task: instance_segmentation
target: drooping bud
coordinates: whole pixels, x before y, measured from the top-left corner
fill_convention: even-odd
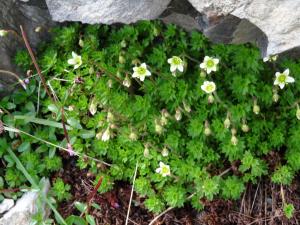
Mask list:
[[[249,127],[246,123],[244,119],[242,126],[242,131],[246,133],[249,131]]]
[[[109,127],[102,133],[101,140],[104,142],[109,141],[111,135],[110,132],[110,127]]]
[[[94,67],[92,65],[89,69],[89,73],[90,75],[94,74],[95,70],[94,72]]]
[[[300,119],[300,109],[298,104],[297,103],[297,107],[296,116],[299,121]]]
[[[35,29],[35,32],[38,33],[42,30],[42,27],[41,26],[37,26]]]
[[[163,128],[160,123],[156,120],[155,121],[155,132],[159,134],[161,134],[163,132]]]
[[[224,121],[224,126],[227,130],[230,126],[231,124],[230,118],[230,115],[231,114],[227,113],[227,116],[225,120]]]
[[[119,57],[119,62],[120,64],[124,64],[126,61],[125,57],[124,56],[120,54]]]
[[[169,151],[168,151],[167,147],[164,147],[161,153],[163,157],[167,157],[169,155]]]
[[[278,92],[276,88],[273,89],[273,94],[272,98],[275,103],[278,102],[279,98]]]
[[[208,103],[211,104],[214,102],[214,97],[211,93],[208,97]]]
[[[107,83],[108,87],[111,88],[112,88],[112,80],[110,78]]]
[[[0,30],[0,37],[5,37],[8,33],[8,31],[4,30]]]
[[[161,125],[163,126],[167,125],[168,121],[168,119],[166,117],[162,116],[160,120]]]
[[[232,128],[231,131],[231,133],[233,136],[236,135],[237,131],[235,128]]]
[[[148,158],[150,154],[148,145],[146,144],[144,148],[144,153],[143,153],[145,158]]]
[[[205,136],[210,136],[212,132],[211,131],[208,121],[205,121],[205,127],[204,132]]]
[[[205,71],[201,70],[200,75],[200,77],[205,78],[206,76],[206,75]]]
[[[94,96],[93,99],[92,98],[91,102],[89,106],[89,110],[92,115],[96,115],[95,114],[97,111],[97,104],[96,99]]]
[[[137,134],[136,133],[132,131],[129,136],[129,139],[133,141],[136,141],[137,139]]]
[[[124,40],[122,40],[120,44],[122,48],[125,48],[127,45],[126,41]]]
[[[114,115],[109,111],[108,110],[107,117],[107,121],[110,122],[110,123],[114,121]]]
[[[74,109],[74,105],[70,105],[68,108],[69,111],[73,111]]]
[[[183,102],[184,110],[189,113],[191,112],[191,108],[190,105],[188,105],[184,100]]]
[[[170,115],[167,110],[168,109],[163,109],[161,112],[162,116],[166,118],[168,118]]]
[[[233,145],[237,145],[238,144],[238,140],[236,136],[234,135],[233,134],[231,138],[231,142]]]
[[[253,111],[255,114],[259,114],[260,112],[260,108],[257,104],[257,100],[255,98],[253,107]]]
[[[179,121],[182,119],[182,114],[180,108],[177,108],[175,114],[175,118],[178,122]]]
[[[124,86],[129,88],[131,85],[131,81],[129,77],[128,76],[127,74],[124,80],[123,79],[123,84]]]
[[[84,47],[84,41],[80,38],[79,42],[78,43],[80,47]]]

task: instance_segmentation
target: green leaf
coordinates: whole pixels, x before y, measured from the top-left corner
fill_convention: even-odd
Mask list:
[[[89,224],[90,225],[96,225],[96,223],[94,217],[90,215],[88,215],[87,214],[86,219]]]
[[[83,203],[76,201],[74,204],[77,209],[82,213],[86,211],[87,207],[88,206],[84,203]]]
[[[295,209],[293,204],[289,203],[288,204],[284,204],[284,209],[283,207],[284,215],[289,219],[291,219],[293,217],[294,211]]]
[[[54,121],[43,119],[33,117],[29,116],[21,115],[17,115],[13,117],[15,118],[13,119],[18,120],[25,120],[26,122],[30,122],[47,126],[63,129],[62,123],[59,123]],[[66,125],[66,129],[68,130],[72,130],[72,127]]]
[[[30,142],[26,142],[28,141],[24,142],[18,147],[18,152],[22,152],[29,151],[31,147]]]
[[[74,128],[78,129],[82,129],[82,127],[79,120],[76,119],[72,117],[67,119],[67,123]]]

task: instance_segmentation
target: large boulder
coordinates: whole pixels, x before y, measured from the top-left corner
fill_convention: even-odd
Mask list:
[[[278,54],[294,48],[300,46],[300,38],[299,34],[300,30],[300,10],[300,1],[290,0],[200,0],[189,0],[190,3],[200,12],[206,15],[210,21],[213,21],[212,26],[217,24],[224,16],[231,15],[241,19],[248,20],[250,23],[246,24],[247,23],[242,24],[242,31],[247,31],[247,28],[251,23],[260,29],[267,37],[268,43],[265,50],[265,54],[269,55],[272,54]],[[246,34],[254,36],[252,32],[246,32]],[[245,34],[238,33],[245,36]]]
[[[111,24],[116,23],[124,23],[126,24],[135,22],[139,20],[145,20],[154,19],[158,17],[167,7],[171,0],[46,0],[49,10],[52,16],[53,20],[61,22],[64,21],[80,21],[84,23],[94,24],[97,23]]]
[[[11,30],[5,37],[0,37],[0,70],[8,70],[16,73],[23,78],[24,75],[17,70],[13,60],[15,54],[17,50],[23,48],[24,46],[22,39],[16,33],[20,34],[20,25],[22,25],[27,34],[29,40],[33,48],[35,48],[41,40],[45,40],[48,36],[46,31],[55,24],[51,19],[50,15],[47,9],[45,2],[38,0],[23,1],[17,0],[6,0],[4,1],[0,0],[0,29]],[[3,93],[12,89],[11,84],[16,82],[16,79],[10,76],[5,73],[0,73],[0,97]],[[36,32],[37,27],[41,27],[41,32]]]

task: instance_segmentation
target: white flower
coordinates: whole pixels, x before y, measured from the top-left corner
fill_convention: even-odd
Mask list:
[[[207,56],[206,55],[203,61],[200,65],[200,68],[204,70],[209,74],[213,71],[216,72],[217,70],[217,66],[219,62],[219,59]]]
[[[82,60],[81,56],[78,55],[74,52],[72,52],[72,58],[68,60],[68,64],[73,65],[74,65],[74,69],[76,69],[81,66],[82,62]]]
[[[165,164],[162,162],[160,162],[159,165],[160,167],[156,169],[156,173],[158,173],[162,175],[163,177],[170,176],[171,174],[170,170],[170,166]]]
[[[137,78],[141,80],[141,81],[145,81],[144,80],[146,76],[151,76],[151,72],[147,69],[147,65],[144,63],[143,63],[138,67],[134,67],[133,69],[134,73],[132,75],[133,78]]]
[[[4,30],[0,30],[0,37],[3,37],[7,35],[8,33],[8,31]]]
[[[173,56],[172,58],[169,58],[167,62],[170,64],[170,71],[173,73],[177,72],[175,71],[177,70],[181,72],[183,72],[184,68],[184,63],[182,59],[177,56]]]
[[[277,72],[275,73],[276,79],[275,77],[274,85],[278,85],[282,90],[284,88],[285,84],[290,83],[294,83],[295,81],[295,79],[294,78],[289,76],[289,69],[286,69],[283,73]]]
[[[175,119],[178,121],[180,121],[182,117],[182,114],[180,108],[177,108],[175,114]]]
[[[108,127],[102,134],[101,140],[104,142],[108,141],[110,138],[110,128]]]
[[[216,86],[214,82],[206,81],[205,80],[202,86],[201,84],[201,89],[205,92],[209,94],[215,91],[216,90]]]

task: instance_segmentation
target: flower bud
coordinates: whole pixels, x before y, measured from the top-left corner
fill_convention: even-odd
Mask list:
[[[159,134],[161,134],[163,131],[163,127],[159,124],[157,120],[155,120],[155,132]]]
[[[94,67],[92,65],[89,69],[89,73],[90,75],[94,74]]]
[[[211,104],[214,102],[214,96],[210,94],[208,97],[208,103]]]
[[[260,108],[256,103],[253,107],[253,111],[255,114],[259,114],[260,112]]]
[[[126,41],[124,40],[122,40],[120,44],[122,48],[125,48],[127,45]]]
[[[84,47],[84,41],[81,39],[80,39],[78,44],[79,44],[80,47]]]
[[[167,147],[164,147],[161,153],[163,157],[167,157],[169,155],[169,151],[168,151]]]
[[[0,37],[5,37],[8,33],[8,31],[4,30],[0,30]]]
[[[202,70],[201,69],[200,76],[200,77],[205,78],[206,77],[206,73]]]
[[[137,134],[135,132],[131,132],[129,136],[129,139],[133,141],[136,141],[137,139]]]
[[[124,56],[120,54],[119,57],[119,62],[120,64],[124,64],[126,61],[125,57]]]
[[[175,118],[178,122],[179,121],[182,119],[182,114],[180,109],[178,109],[180,108],[176,109]]]
[[[238,144],[238,140],[236,136],[234,135],[233,134],[231,138],[231,142],[233,145],[237,145]]]
[[[131,86],[131,81],[129,77],[128,76],[127,74],[125,78],[123,81],[123,85],[128,88]]]
[[[204,132],[205,136],[210,136],[211,134],[212,133],[210,128],[209,125],[208,121],[205,121],[205,127]]]
[[[112,80],[110,78],[107,83],[108,87],[111,88],[112,88]]]
[[[190,105],[188,105],[184,100],[183,102],[184,110],[189,113],[191,112],[191,108]]]
[[[38,33],[42,30],[42,27],[41,26],[37,26],[35,29],[35,32]]]
[[[72,105],[71,104],[68,108],[69,111],[73,111],[75,107]]]
[[[272,97],[272,98],[275,103],[278,102],[279,98],[279,95],[276,93],[274,93]]]
[[[105,142],[109,140],[111,135],[110,131],[110,127],[108,127],[102,134],[101,139],[104,143]]]
[[[160,122],[162,126],[163,126],[167,125],[168,121],[168,119],[166,117],[162,116]]]
[[[244,123],[242,126],[242,131],[246,133],[249,131],[249,126],[248,125]]]
[[[210,128],[208,127],[207,126],[204,130],[204,134],[207,136],[210,136],[211,134],[212,133]]]
[[[166,109],[163,109],[161,112],[161,113],[163,117],[168,118],[170,115]]]
[[[297,106],[296,116],[299,121],[300,119],[300,108],[298,107]]]
[[[148,146],[145,146],[144,151],[144,157],[147,158],[148,158],[150,154],[149,155],[149,150]]]
[[[236,135],[237,131],[235,128],[232,128],[231,131],[231,133],[233,136]]]
[[[108,110],[107,117],[107,121],[109,122],[113,122],[114,120],[114,115],[109,111]]]
[[[92,115],[96,115],[95,114],[97,111],[97,104],[95,96],[91,101],[90,105],[89,106],[89,110]]]
[[[155,26],[153,30],[153,34],[156,38],[158,36],[160,32],[159,31]]]
[[[228,116],[224,121],[224,126],[227,130],[230,126],[231,124],[231,122],[229,118]]]

